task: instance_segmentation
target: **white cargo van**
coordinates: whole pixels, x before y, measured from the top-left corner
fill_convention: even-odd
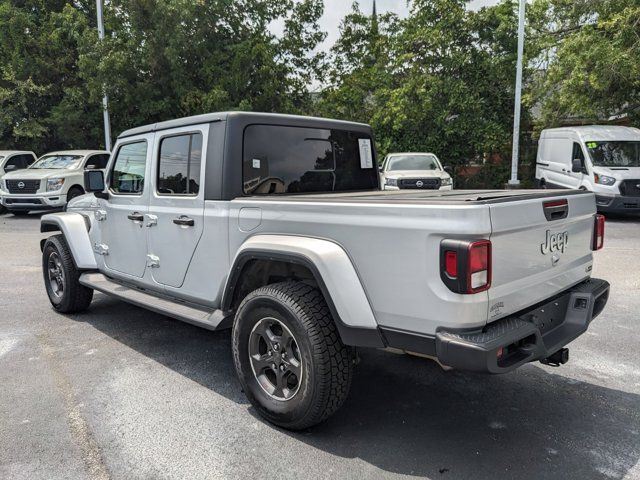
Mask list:
[[[593,125],[547,129],[542,131],[538,147],[536,171],[536,180],[541,188],[564,188],[588,190],[596,193],[596,201],[598,210],[606,212],[640,212],[640,129],[630,127]]]

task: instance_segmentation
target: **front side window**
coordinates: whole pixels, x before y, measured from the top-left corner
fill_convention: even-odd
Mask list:
[[[111,155],[105,154],[97,154],[91,156],[87,161],[85,165],[85,169],[89,170],[96,169],[103,169],[107,166],[110,156]]]
[[[273,125],[250,125],[245,130],[243,160],[243,190],[245,194],[288,194],[318,192],[337,192],[373,190],[378,188],[378,175],[373,154],[371,138],[365,133],[343,130],[277,126]]]
[[[417,170],[440,170],[441,168],[438,161],[435,156],[430,154],[431,155],[394,155],[389,158],[386,171]]]
[[[115,193],[126,194],[142,194],[144,187],[144,183],[147,153],[147,141],[140,141],[138,142],[122,145],[119,149],[111,172],[110,185],[111,190]]]
[[[13,171],[27,168],[31,162],[28,161],[34,159],[30,156],[22,155],[16,155],[7,160],[5,167],[5,171]],[[2,160],[0,157],[0,161]]]
[[[78,167],[83,157],[80,155],[44,155],[29,168],[38,169],[74,169]]]
[[[201,133],[194,133],[163,138],[160,144],[160,154],[158,167],[157,188],[158,193],[165,195],[197,195],[200,187],[200,170],[201,166],[203,137]]]
[[[640,167],[640,141],[587,141],[586,144],[592,162],[594,166],[609,167]]]

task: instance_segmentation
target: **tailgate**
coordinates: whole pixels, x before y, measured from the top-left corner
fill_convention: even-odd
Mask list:
[[[590,276],[592,265],[592,241],[595,210],[595,196],[591,193],[578,194],[559,191],[557,196],[532,199],[507,201],[490,205],[492,254],[492,285],[488,292],[489,296],[488,322],[493,321],[538,303],[576,284]],[[545,216],[545,204],[550,205]],[[565,207],[569,209],[563,219]],[[565,200],[568,206],[561,206]]]

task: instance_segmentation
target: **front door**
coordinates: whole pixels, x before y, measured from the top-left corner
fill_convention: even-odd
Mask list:
[[[149,194],[152,182],[148,182],[150,167],[150,157],[153,144],[154,134],[152,133],[119,144],[108,176],[109,192],[109,199],[106,203],[102,229],[102,248],[107,269],[132,277],[143,277],[147,260],[147,228],[145,228],[145,216],[148,212]]]
[[[204,191],[201,180],[204,178],[202,157],[206,149],[208,125],[198,127],[187,127],[174,130],[158,139],[152,168],[155,185],[151,192],[147,223],[151,225],[148,229],[148,252],[154,281],[162,285],[177,288],[182,286],[193,255],[203,232],[204,210]]]
[[[582,172],[572,172],[572,164],[567,171],[568,178],[568,183],[570,187],[575,189],[579,188],[582,184],[584,173]],[[580,161],[584,170],[586,166],[584,153],[581,146],[579,142],[573,142],[571,162],[576,159]]]

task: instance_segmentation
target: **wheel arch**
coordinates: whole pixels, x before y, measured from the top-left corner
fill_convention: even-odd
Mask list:
[[[90,224],[88,219],[79,213],[61,212],[63,213],[47,214],[42,216],[40,230],[42,233],[59,231],[63,234],[71,251],[76,267],[81,270],[93,270],[97,269],[97,265],[90,238],[89,233]],[[42,250],[47,239],[43,239],[40,245]]]
[[[80,190],[83,194],[86,193],[85,189],[82,185],[78,183],[74,183],[71,187],[70,186],[67,192],[68,192],[74,189]]]
[[[236,255],[226,283],[222,299],[222,311],[234,311],[244,296],[259,287],[287,279],[292,279],[313,284],[321,291],[332,314],[343,343],[354,346],[385,347],[375,319],[372,309],[354,267],[341,246],[327,240],[305,237],[277,235],[257,235],[246,241]]]

